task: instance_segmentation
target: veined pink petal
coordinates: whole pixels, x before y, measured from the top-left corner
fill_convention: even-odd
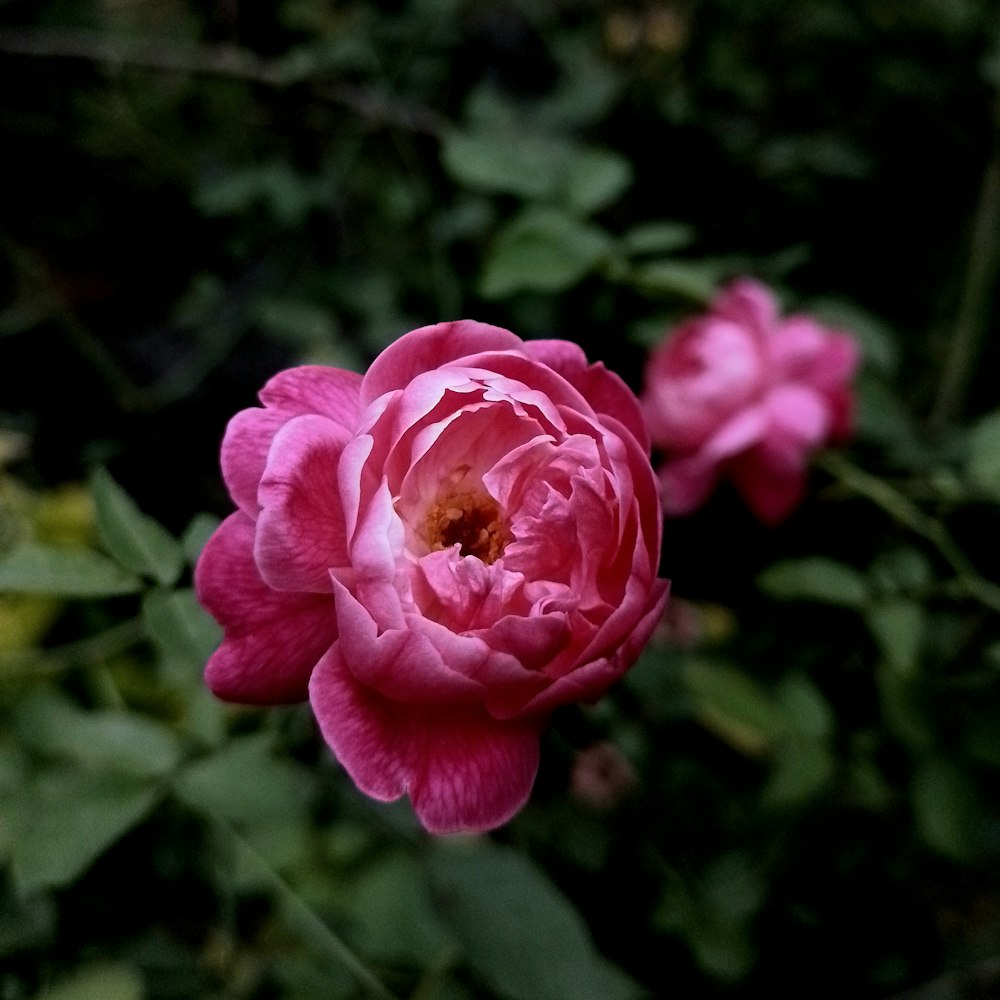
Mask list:
[[[361,393],[362,404],[367,405],[386,392],[406,386],[415,378],[424,373],[447,366],[458,359],[485,351],[518,350],[522,345],[521,339],[504,329],[470,320],[463,320],[438,324],[418,329],[405,334],[385,349],[373,362],[364,378]]]
[[[310,682],[310,699],[325,740],[361,790],[384,802],[408,793],[425,828],[434,833],[487,830],[505,822],[527,802],[538,766],[538,717],[516,722],[497,722],[478,706],[444,707],[413,706],[382,697],[358,682],[344,662],[337,645],[321,661]]]
[[[562,340],[535,340],[525,342],[524,353],[559,373],[582,394],[597,413],[612,416],[629,430],[647,453],[650,447],[649,433],[635,395],[617,375],[607,370],[602,363],[589,364],[583,350],[577,344]]]
[[[313,413],[326,416],[349,430],[359,415],[359,395],[361,376],[353,372],[321,366],[304,366],[277,373],[262,389],[259,396],[266,408],[250,408],[237,413],[228,425],[221,449],[221,463],[224,480],[235,503],[252,518],[256,519],[258,511],[257,491],[275,433],[293,417]]]
[[[260,578],[253,557],[254,523],[239,511],[223,521],[202,552],[195,570],[195,586],[200,602],[222,625],[226,636],[206,666],[206,681],[215,694],[226,700],[256,704],[271,704],[303,700],[311,670],[337,637],[336,621],[331,595],[296,594],[282,593],[267,586]]]
[[[269,586],[285,591],[330,592],[330,569],[350,566],[345,520],[338,488],[338,464],[345,445],[350,438],[349,432],[326,417],[309,415],[293,418],[277,434],[258,491],[260,507],[255,544],[255,558],[262,577]]]

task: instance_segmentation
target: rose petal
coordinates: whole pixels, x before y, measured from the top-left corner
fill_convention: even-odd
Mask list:
[[[276,589],[292,591],[330,592],[330,568],[350,566],[344,514],[338,491],[337,475],[339,459],[350,436],[348,431],[327,418],[313,415],[293,418],[276,435],[258,492],[260,507],[255,544],[255,558],[263,580]]]
[[[224,480],[234,502],[254,520],[258,516],[257,488],[264,470],[272,441],[278,430],[294,416],[312,413],[325,415],[347,429],[351,428],[359,413],[359,395],[361,376],[353,372],[322,366],[304,366],[277,373],[258,394],[266,408],[250,408],[237,413],[228,425],[222,444],[221,463]]]
[[[485,351],[500,350],[518,350],[522,345],[521,339],[504,329],[470,320],[463,320],[424,327],[405,334],[386,348],[373,362],[364,378],[361,391],[361,403],[366,406],[384,393],[407,386],[417,376],[448,365],[458,359]]]
[[[381,801],[393,800],[408,792],[423,826],[433,833],[488,830],[505,822],[524,805],[530,793],[538,763],[538,717],[514,723],[498,722],[477,707],[451,709],[442,707],[414,706],[381,697],[355,680],[337,645],[320,662],[310,682],[310,698],[321,731],[336,756],[362,791]]]
[[[298,701],[306,697],[308,679],[314,666],[336,638],[336,622],[331,595],[288,594],[271,589],[260,578],[253,557],[254,524],[245,514],[238,512],[225,519],[202,551],[195,570],[195,587],[200,602],[224,627],[225,638],[206,666],[206,681],[215,694],[225,700],[257,704],[270,704]]]

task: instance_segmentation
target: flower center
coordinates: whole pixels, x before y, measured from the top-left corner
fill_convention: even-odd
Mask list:
[[[454,494],[431,505],[426,512],[424,537],[431,551],[443,550],[459,543],[461,556],[475,556],[489,566],[502,555],[505,545],[510,539],[510,532],[494,499],[483,491]]]

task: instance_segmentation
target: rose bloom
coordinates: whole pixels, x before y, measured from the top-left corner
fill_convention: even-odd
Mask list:
[[[717,294],[707,313],[683,323],[652,354],[648,362],[642,404],[653,442],[665,457],[660,472],[665,511],[669,515],[688,514],[703,503],[721,478],[730,480],[760,520],[771,525],[783,520],[802,499],[809,455],[823,445],[844,440],[851,431],[853,400],[851,381],[858,362],[857,342],[846,333],[827,329],[806,314],[780,316],[774,294],[754,280],[740,278]]]
[[[210,538],[196,568],[196,587],[201,602],[224,627],[224,640],[205,668],[207,684],[223,700],[267,704],[308,699],[327,743],[361,790],[382,801],[408,794],[423,825],[432,832],[488,829],[507,821],[527,800],[537,770],[540,727],[555,706],[599,697],[634,661],[661,615],[668,585],[657,577],[662,515],[639,402],[623,382],[570,343],[556,340],[525,342],[506,330],[468,320],[413,330],[386,349],[364,375],[312,365],[279,372],[259,393],[263,408],[244,409],[231,420],[222,445],[221,470],[237,508]]]

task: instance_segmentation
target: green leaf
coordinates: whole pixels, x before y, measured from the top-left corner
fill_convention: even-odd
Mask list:
[[[622,247],[626,254],[633,256],[652,254],[667,254],[675,252],[689,245],[695,239],[695,231],[690,225],[670,220],[664,220],[644,223],[627,231],[622,238]]]
[[[35,1000],[141,1000],[145,994],[142,978],[136,970],[129,965],[101,962],[81,968],[47,988]]]
[[[915,601],[902,598],[891,598],[880,601],[866,610],[865,617],[870,631],[887,663],[902,675],[911,675],[917,670],[920,652],[925,632],[926,619],[923,607]]]
[[[101,541],[106,550],[127,569],[155,579],[167,587],[176,581],[184,565],[184,553],[180,543],[157,522],[142,513],[131,498],[114,480],[104,468],[95,471],[91,479],[91,487],[95,503],[96,522]]]
[[[933,757],[924,761],[914,775],[911,790],[913,805],[917,827],[926,843],[936,851],[956,861],[968,861],[975,853],[978,844],[977,829],[982,821],[976,788],[969,776],[952,762],[939,757]]]
[[[572,146],[552,138],[498,131],[480,134],[454,132],[445,138],[441,152],[443,165],[453,179],[475,190],[518,195],[529,200],[552,195],[564,174],[573,154]]]
[[[218,751],[188,766],[175,778],[175,791],[186,803],[208,815],[219,814],[225,819],[238,824],[259,825],[282,823],[303,817],[308,789],[307,777],[299,767],[274,755],[269,734],[261,733],[232,739]]]
[[[425,967],[448,949],[454,947],[454,943],[432,906],[426,871],[412,856],[401,851],[395,851],[386,855],[380,855],[375,863],[362,869],[348,886],[340,886],[336,905],[348,916],[353,926],[352,938],[362,953],[378,962],[395,963],[411,963]]]
[[[868,585],[864,575],[849,565],[822,557],[807,557],[800,559],[781,561],[767,568],[758,578],[758,585],[772,597],[788,600],[805,600],[853,608],[863,608],[868,598]]]
[[[833,776],[836,764],[834,755],[825,743],[800,737],[781,742],[775,753],[773,769],[762,794],[763,804],[768,807],[797,805],[807,800],[822,790]]]
[[[699,304],[706,303],[715,291],[724,269],[714,262],[692,262],[673,259],[664,259],[638,265],[631,268],[626,275],[626,280],[640,291],[648,294],[678,296],[689,299]]]
[[[222,629],[200,605],[192,588],[173,590],[151,589],[143,599],[142,618],[149,636],[161,654],[166,669],[183,681],[198,678],[208,658],[221,641]]]
[[[460,944],[470,966],[489,989],[510,1000],[621,1000],[638,995],[636,986],[606,962],[595,949],[582,918],[548,878],[525,857],[512,850],[481,843],[437,848],[431,855],[431,873],[441,915]]]
[[[28,784],[16,805],[19,814],[17,839],[13,855],[13,875],[20,894],[26,896],[43,889],[69,885],[113,844],[147,815],[160,797],[160,789],[146,781],[120,774],[65,767],[53,767],[40,772]]]
[[[55,691],[38,690],[27,697],[17,707],[14,717],[14,730],[23,746],[39,755],[67,757],[85,767],[141,777],[155,777],[167,774],[178,764],[181,754],[178,738],[170,728],[155,720],[124,710],[83,710]]]
[[[100,554],[90,550],[32,543],[24,543],[0,558],[0,592],[34,593],[77,598],[102,597],[133,593],[142,589],[142,580]]]
[[[828,739],[833,733],[835,722],[834,712],[816,685],[804,673],[793,673],[784,678],[778,687],[776,693],[786,720],[788,730],[808,739],[816,741]]]
[[[496,299],[521,291],[555,292],[565,290],[580,281],[600,262],[610,249],[611,238],[601,229],[581,222],[558,210],[538,208],[525,211],[500,231],[485,263],[480,289],[485,298]]]
[[[995,497],[1000,498],[1000,410],[996,410],[979,420],[971,429],[966,469],[967,476],[974,484],[987,490]]]
[[[599,211],[616,201],[633,182],[633,170],[629,161],[611,150],[591,149],[582,150],[571,159],[565,182],[565,195],[568,205],[572,210],[586,215]]]
[[[700,660],[691,660],[684,667],[684,678],[695,704],[695,714],[703,724],[725,742],[741,752],[754,756],[768,752],[785,730],[785,723],[780,706],[774,698],[747,675],[733,667]]]
[[[193,566],[196,562],[208,540],[218,527],[220,523],[219,517],[205,513],[199,513],[193,518],[184,532],[181,541],[188,563]]]

